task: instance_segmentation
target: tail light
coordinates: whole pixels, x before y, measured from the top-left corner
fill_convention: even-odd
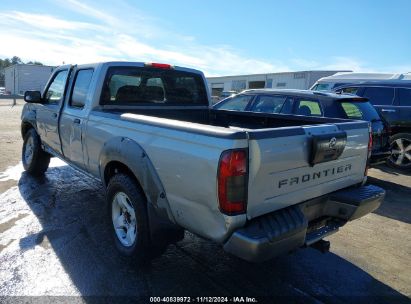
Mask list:
[[[371,155],[373,143],[373,139],[372,130],[370,126],[369,131],[369,135],[368,150],[368,159]]]
[[[365,170],[364,175],[365,176],[367,176],[369,167],[369,163],[372,151],[373,142],[372,129],[370,125],[369,127],[369,135],[368,148],[367,161]]]
[[[389,137],[392,136],[393,132],[391,126],[388,124],[384,125],[386,126],[387,134]]]
[[[169,64],[159,63],[145,63],[145,66],[156,68],[163,69],[172,69],[173,67],[173,66]]]
[[[218,170],[218,194],[220,211],[225,214],[230,215],[242,214],[246,212],[247,188],[248,171],[247,167],[248,163],[246,150],[242,149],[238,149],[236,150],[228,150],[223,152],[220,158]]]

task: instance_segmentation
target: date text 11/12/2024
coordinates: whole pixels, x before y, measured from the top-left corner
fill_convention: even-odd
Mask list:
[[[241,296],[227,297],[210,297],[202,296],[200,297],[150,297],[150,302],[153,303],[258,303],[257,299],[253,297],[245,297]]]

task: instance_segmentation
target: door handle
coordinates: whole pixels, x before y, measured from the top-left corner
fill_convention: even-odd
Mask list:
[[[73,121],[73,123],[78,124],[82,123],[81,122],[81,120],[77,118],[76,117]]]
[[[380,111],[390,113],[394,113],[397,111],[393,109],[383,109]]]
[[[53,118],[57,118],[58,114],[57,113],[53,113],[52,116]]]

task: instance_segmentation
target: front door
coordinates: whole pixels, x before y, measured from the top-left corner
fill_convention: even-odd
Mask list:
[[[60,110],[64,96],[68,73],[68,69],[56,71],[43,96],[43,103],[38,105],[36,109],[36,114],[37,128],[43,143],[59,154],[61,153],[61,146],[59,137],[58,122],[59,122]]]

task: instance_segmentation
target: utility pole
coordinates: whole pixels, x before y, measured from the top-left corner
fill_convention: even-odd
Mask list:
[[[13,71],[13,92],[14,90],[13,97],[13,106],[17,105],[16,104],[16,74],[15,76],[16,72],[16,66],[14,66]]]

